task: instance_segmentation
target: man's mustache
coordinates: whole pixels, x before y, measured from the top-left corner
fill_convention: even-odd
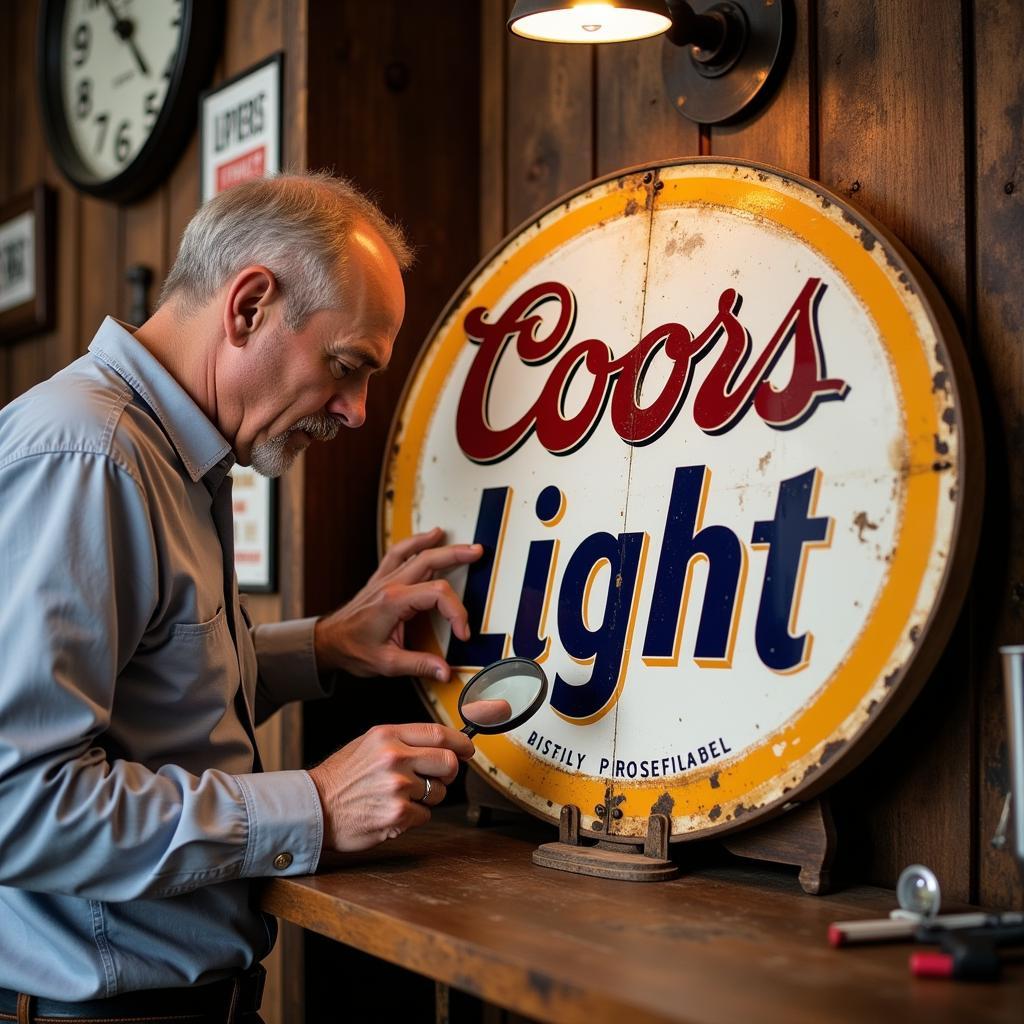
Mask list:
[[[315,414],[299,420],[289,432],[301,431],[307,434],[311,439],[321,441],[330,441],[336,437],[340,429],[340,422],[334,417],[324,414]]]

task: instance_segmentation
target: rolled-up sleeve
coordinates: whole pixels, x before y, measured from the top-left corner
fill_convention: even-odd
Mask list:
[[[138,649],[159,599],[158,558],[145,494],[130,470],[102,453],[67,452],[27,453],[0,465],[0,651],[5,652],[0,695],[0,885],[113,901],[172,895],[243,875],[297,874],[315,869],[322,838],[322,813],[313,783],[305,772],[275,772],[260,776],[241,776],[213,769],[196,774],[171,763],[155,769],[110,753],[104,735],[110,725],[118,676]]]

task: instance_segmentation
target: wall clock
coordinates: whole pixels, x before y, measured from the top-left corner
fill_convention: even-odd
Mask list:
[[[43,0],[39,22],[38,61],[42,116],[49,144],[62,171],[78,188],[97,196],[125,202],[139,197],[162,181],[181,151],[195,122],[198,95],[209,79],[220,46],[224,6],[216,0]]]

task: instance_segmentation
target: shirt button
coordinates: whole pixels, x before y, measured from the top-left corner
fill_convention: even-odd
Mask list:
[[[280,853],[274,858],[273,863],[274,868],[282,871],[288,868],[293,863],[293,855],[287,852]]]

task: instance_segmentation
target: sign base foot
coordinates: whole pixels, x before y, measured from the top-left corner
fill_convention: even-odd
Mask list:
[[[678,876],[679,868],[668,856],[668,841],[670,822],[667,816],[653,813],[649,819],[647,837],[643,845],[601,841],[593,845],[584,845],[579,834],[580,808],[572,804],[563,806],[560,817],[560,841],[543,845],[533,852],[533,863],[543,867],[623,881],[645,882],[666,880]]]

